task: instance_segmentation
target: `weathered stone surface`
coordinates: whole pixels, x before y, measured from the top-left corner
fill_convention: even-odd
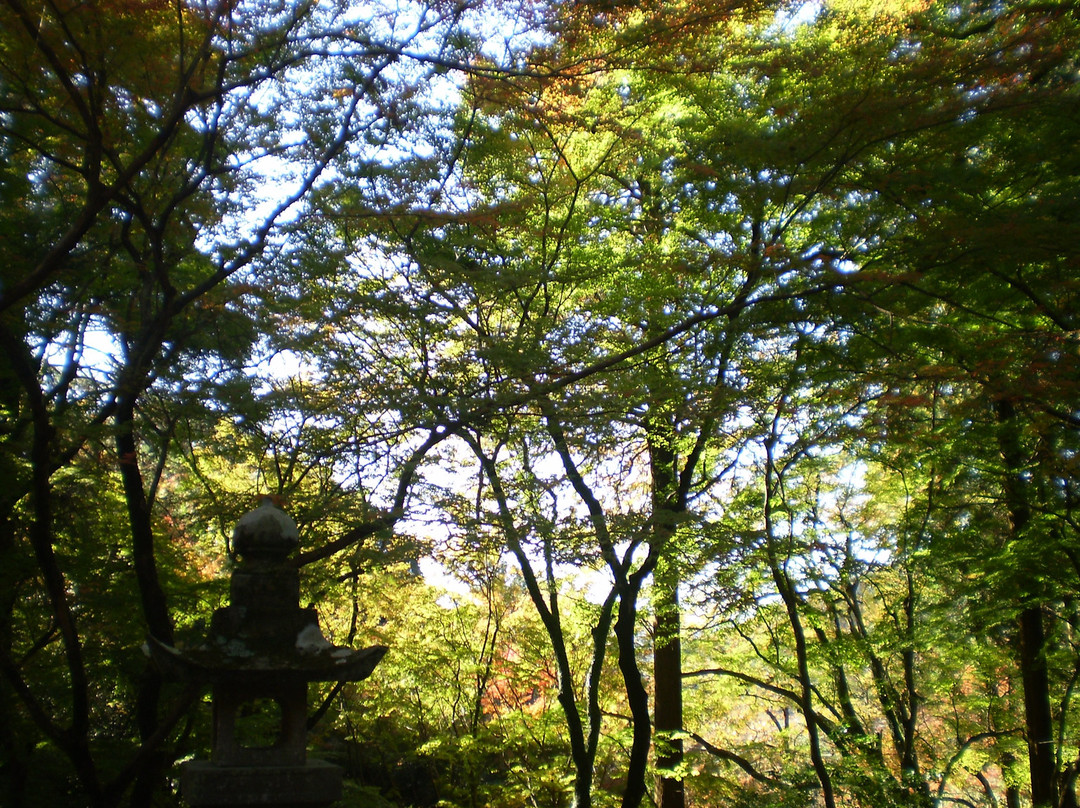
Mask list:
[[[357,650],[332,645],[322,634],[316,609],[299,607],[299,573],[286,559],[299,542],[294,521],[266,499],[261,506],[240,519],[234,535],[234,550],[242,557],[231,578],[230,604],[213,612],[208,640],[200,646],[182,651],[149,637],[147,648],[163,674],[172,678],[216,683],[266,682],[358,681],[368,677],[387,650],[383,645]]]
[[[192,808],[206,808],[236,806],[274,806],[278,808],[319,808],[329,805],[340,798],[342,791],[342,768],[319,760],[309,760],[305,765],[272,767],[260,766],[220,767],[206,761],[192,761],[184,764],[181,775],[181,795]]]
[[[335,681],[355,682],[367,678],[388,650],[386,646],[373,646],[358,650],[328,644],[320,651],[296,649],[294,659],[258,653],[242,640],[236,639],[221,647],[202,647],[181,651],[149,637],[147,649],[159,670],[169,679],[184,681],[251,683],[294,681]],[[292,639],[298,645],[306,640],[298,633]]]
[[[296,524],[286,513],[278,508],[267,497],[259,507],[241,517],[234,530],[232,543],[233,551],[245,561],[257,563],[265,560],[271,563],[281,561],[299,546],[299,535]]]
[[[306,683],[301,681],[253,684],[247,683],[217,683],[213,689],[214,733],[211,761],[218,766],[302,766],[306,760],[307,716]],[[271,743],[258,746],[245,746],[243,738],[237,734],[238,713],[247,705],[252,705],[260,700],[275,701],[280,712],[278,724]]]

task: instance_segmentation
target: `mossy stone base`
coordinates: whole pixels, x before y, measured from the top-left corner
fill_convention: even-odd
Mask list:
[[[278,808],[322,808],[331,804],[341,797],[343,768],[320,760],[308,760],[305,765],[269,767],[263,766],[219,766],[207,761],[190,761],[183,766],[181,776],[181,795],[190,808],[228,808],[232,806],[271,806]]]

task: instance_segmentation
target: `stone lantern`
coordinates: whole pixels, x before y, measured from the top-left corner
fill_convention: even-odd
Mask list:
[[[190,806],[274,806],[312,808],[329,805],[342,795],[342,770],[338,766],[306,757],[307,683],[315,681],[358,681],[368,677],[387,650],[383,645],[357,650],[331,645],[322,634],[315,609],[299,608],[299,569],[287,559],[300,543],[295,522],[268,499],[237,522],[232,547],[239,560],[230,581],[230,605],[214,612],[207,642],[196,648],[182,651],[150,638],[150,654],[163,674],[172,678],[209,684],[212,688],[213,732],[211,760],[185,763],[181,776],[181,795]],[[247,713],[262,711],[259,731],[244,730]]]

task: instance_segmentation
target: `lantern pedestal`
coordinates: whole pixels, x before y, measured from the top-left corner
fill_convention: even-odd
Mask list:
[[[222,766],[209,761],[191,761],[184,765],[181,776],[181,792],[185,801],[193,808],[226,808],[246,806],[274,806],[278,808],[322,808],[330,805],[341,797],[343,771],[341,767],[313,758],[298,766]]]

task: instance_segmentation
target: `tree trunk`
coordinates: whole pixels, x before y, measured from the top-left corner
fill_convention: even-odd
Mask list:
[[[1024,694],[1025,716],[1025,732],[1028,746],[1033,808],[1058,808],[1057,781],[1057,766],[1055,756],[1053,719],[1051,710],[1049,677],[1045,655],[1045,641],[1042,608],[1036,605],[1023,609],[1019,621],[1019,641],[1020,665]]]
[[[1005,802],[1006,808],[1021,808],[1020,790],[1012,778],[1008,778],[1005,793]],[[1005,775],[1012,767],[1015,761],[1014,755],[1008,752],[1003,755],[1001,764],[1002,774]]]
[[[646,777],[648,769],[648,756],[652,736],[648,694],[641,677],[641,672],[638,664],[635,637],[637,610],[637,597],[640,591],[642,581],[649,570],[635,572],[620,589],[618,611],[614,627],[618,651],[618,666],[622,675],[631,716],[632,740],[627,769],[627,781],[621,804],[622,808],[638,808],[646,794]]]
[[[147,498],[142,475],[138,463],[138,448],[134,433],[134,400],[125,400],[119,404],[116,419],[116,439],[118,466],[122,481],[131,529],[133,562],[142,604],[143,614],[150,634],[166,643],[173,643],[173,628],[165,594],[159,579],[156,561],[155,544],[150,503]]]
[[[1021,570],[1018,577],[1019,596],[1024,601],[1018,624],[1019,664],[1024,693],[1025,733],[1028,748],[1033,808],[1058,808],[1056,760],[1049,677],[1046,658],[1046,641],[1038,579],[1028,570]],[[1031,517],[1028,485],[1025,473],[1028,460],[1021,441],[1019,417],[1012,401],[1002,398],[995,402],[995,414],[999,423],[998,446],[1004,465],[1003,489],[1010,522],[1010,540],[1017,542],[1029,540],[1025,534]]]
[[[147,629],[153,637],[170,644],[174,641],[173,626],[165,594],[158,575],[151,510],[138,462],[138,448],[134,432],[134,400],[126,399],[119,404],[116,419],[116,443],[119,469],[125,494],[132,540],[132,556]],[[142,676],[136,698],[136,717],[141,740],[145,742],[153,736],[159,724],[159,707],[163,682],[157,670],[148,665]],[[133,787],[132,804],[148,804],[153,794],[163,785],[166,767],[172,762],[159,755],[153,755],[141,769]]]
[[[773,515],[775,490],[781,490],[780,483],[782,472],[775,463],[774,451],[777,444],[776,433],[776,423],[774,419],[773,432],[765,442],[766,459],[765,496],[763,510],[766,552],[772,578],[785,607],[794,643],[795,659],[800,687],[799,705],[806,725],[811,762],[820,783],[822,796],[826,808],[836,808],[836,802],[830,775],[822,753],[820,734],[813,703],[813,682],[810,673],[805,633],[800,615],[801,601],[777,552]]]
[[[0,672],[0,759],[5,761],[7,787],[0,795],[0,802],[12,808],[22,808],[27,776],[26,757],[22,750],[29,752],[32,745],[24,743],[15,731],[14,705],[17,697],[4,675]],[[15,577],[15,547],[13,529],[6,517],[0,517],[0,595],[4,599],[0,606],[0,660],[12,659],[13,636],[12,629],[12,615],[14,611],[16,594]]]
[[[683,729],[681,650],[681,617],[678,590],[681,574],[678,550],[674,543],[679,520],[686,512],[685,496],[680,485],[679,456],[675,449],[677,437],[675,427],[669,418],[660,415],[647,419],[645,426],[648,439],[651,481],[652,534],[651,538],[652,552],[657,559],[653,577],[654,642],[653,687],[654,691],[655,763],[657,769],[656,800],[658,808],[685,808],[685,784],[675,771],[683,760],[683,743],[680,734]]]
[[[558,674],[558,700],[565,716],[571,758],[574,768],[573,808],[591,808],[594,764],[599,736],[601,717],[599,697],[599,680],[604,661],[615,593],[605,601],[598,620],[592,631],[593,647],[586,692],[587,732],[579,711],[570,660],[561,623],[557,590],[548,589],[548,601],[529,556],[523,548],[496,464],[477,441],[469,440],[470,445],[483,466],[499,507],[500,518],[508,546],[516,559],[528,593],[545,629],[555,656]],[[546,578],[549,583],[556,578],[551,553],[545,553]]]
[[[678,596],[678,582],[663,574],[659,565],[654,580],[655,603],[654,684],[655,762],[658,770],[657,801],[658,808],[683,808],[685,801],[684,785],[681,777],[664,773],[678,768],[683,756],[683,740],[677,735],[683,730],[682,699],[681,645],[680,635],[681,623]]]

